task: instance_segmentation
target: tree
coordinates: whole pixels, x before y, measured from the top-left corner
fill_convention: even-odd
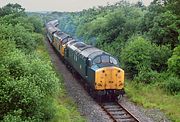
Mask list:
[[[121,53],[121,59],[125,69],[130,73],[133,75],[135,75],[139,73],[139,72],[143,73],[142,72],[141,70],[148,71],[154,70],[159,72],[168,70],[167,69],[167,62],[169,58],[171,55],[171,50],[166,46],[158,46],[155,44],[147,40],[140,36],[132,36],[129,40],[129,41],[125,46]]]
[[[11,14],[16,14],[16,16],[26,15],[25,14],[25,9],[21,7],[22,6],[16,3],[17,4],[9,4],[11,3],[8,4],[5,6],[1,8],[0,9],[0,16],[3,16]]]
[[[159,16],[154,17],[153,22],[152,20],[153,24],[153,25],[151,29],[149,30],[148,34],[152,40],[154,42],[158,44],[159,45],[170,44],[172,48],[172,49],[178,45],[179,43],[178,37],[179,35],[179,31],[178,33],[180,24],[178,17],[174,15],[169,11],[165,11],[167,12],[157,15]]]
[[[137,73],[140,72],[140,71],[142,67],[149,68],[151,67],[151,51],[153,50],[151,42],[144,39],[144,38],[137,36],[139,37],[132,37],[128,44],[126,44],[126,45],[122,51],[121,55],[121,59],[123,63],[124,67],[124,69],[127,69],[125,70],[133,75],[139,74]]]

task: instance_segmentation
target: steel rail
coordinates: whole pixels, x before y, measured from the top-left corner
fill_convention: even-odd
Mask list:
[[[141,122],[133,115],[125,108],[117,102],[108,102],[110,103],[106,102],[108,103],[99,103],[101,107],[107,114],[113,122]]]

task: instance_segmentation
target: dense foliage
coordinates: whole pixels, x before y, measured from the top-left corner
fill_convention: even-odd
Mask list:
[[[36,17],[29,17],[25,14],[24,10],[20,5],[16,4],[8,4],[8,5],[0,9],[0,56],[0,116],[0,120],[9,122],[22,121],[46,121],[52,119],[55,114],[56,109],[53,104],[53,97],[57,94],[60,85],[59,80],[55,74],[50,63],[46,60],[42,60],[41,56],[36,52],[38,45],[42,44],[43,39],[42,30],[42,21]]]
[[[173,54],[171,58],[169,58],[168,63],[168,67],[171,72],[176,74],[176,75],[180,77],[180,45],[175,48],[174,49]]]
[[[178,93],[179,89],[171,90],[169,89],[173,89],[173,85],[169,85],[167,86],[166,82],[168,82],[173,78],[172,82],[179,88],[179,67],[179,56],[180,34],[180,20],[179,9],[178,7],[180,3],[176,0],[154,0],[148,7],[144,6],[140,1],[136,4],[131,4],[125,1],[121,1],[113,5],[108,5],[104,7],[100,6],[96,8],[93,8],[79,12],[72,12],[70,13],[66,12],[62,13],[58,12],[54,12],[50,14],[43,17],[46,21],[53,19],[58,19],[60,22],[60,28],[64,31],[69,33],[79,39],[88,43],[96,46],[112,54],[118,58],[123,68],[134,80],[145,83],[149,83],[160,82],[161,85],[166,84],[165,89],[170,92]],[[170,75],[165,78],[160,77],[162,74],[175,74],[170,76]],[[164,83],[161,82],[163,79]]]

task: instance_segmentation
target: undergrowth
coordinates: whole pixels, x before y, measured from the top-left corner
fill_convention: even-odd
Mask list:
[[[172,95],[161,88],[158,83],[154,84],[148,84],[138,83],[135,81],[127,81],[126,87],[126,91],[127,95],[132,101],[145,107],[146,108],[154,108],[159,109],[164,112],[167,116],[169,116],[172,121],[179,122],[180,120],[180,108],[179,110],[180,102],[180,93],[173,95]]]

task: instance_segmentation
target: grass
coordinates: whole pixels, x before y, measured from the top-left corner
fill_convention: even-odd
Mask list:
[[[80,115],[78,111],[77,110],[77,105],[68,97],[67,96],[66,92],[64,95],[60,95],[57,100],[58,100],[58,106],[59,112],[58,110],[57,115],[54,119],[53,122],[63,122],[61,121],[66,122],[85,122],[85,119],[81,116]]]
[[[150,85],[145,84],[137,83],[133,81],[127,81],[126,86],[126,91],[127,95],[132,101],[145,107],[146,108],[155,108],[159,109],[165,113],[172,121],[176,122],[180,122],[180,93],[176,95],[172,95],[168,94],[156,84],[148,84]]]
[[[74,101],[67,96],[67,93],[64,92],[66,91],[62,92],[62,89],[57,98],[54,98],[52,105],[53,103],[55,110],[55,115],[51,121],[49,122],[85,122],[85,118],[81,116],[77,109],[77,105],[73,102]]]
[[[62,76],[60,75],[58,75],[57,71],[55,71],[60,80],[61,88],[60,86],[60,91],[56,99],[55,104],[58,111],[56,112],[56,116],[54,118],[51,122],[85,122],[85,118],[82,116],[80,114],[77,109],[77,106],[73,101],[68,95],[66,90],[65,90],[63,82],[64,82]]]
[[[53,105],[55,109],[55,115],[51,121],[52,122],[85,122],[85,118],[81,116],[77,109],[77,107],[76,105],[71,98],[69,98],[64,87],[63,80],[62,76],[58,74],[54,67],[53,68],[53,64],[52,67],[56,75],[59,79],[60,83],[60,89],[58,94],[55,99],[50,97],[49,99],[53,99],[52,102]],[[42,60],[47,61],[45,62],[51,63],[50,58],[50,57],[44,44],[42,42],[38,47],[36,51]]]

